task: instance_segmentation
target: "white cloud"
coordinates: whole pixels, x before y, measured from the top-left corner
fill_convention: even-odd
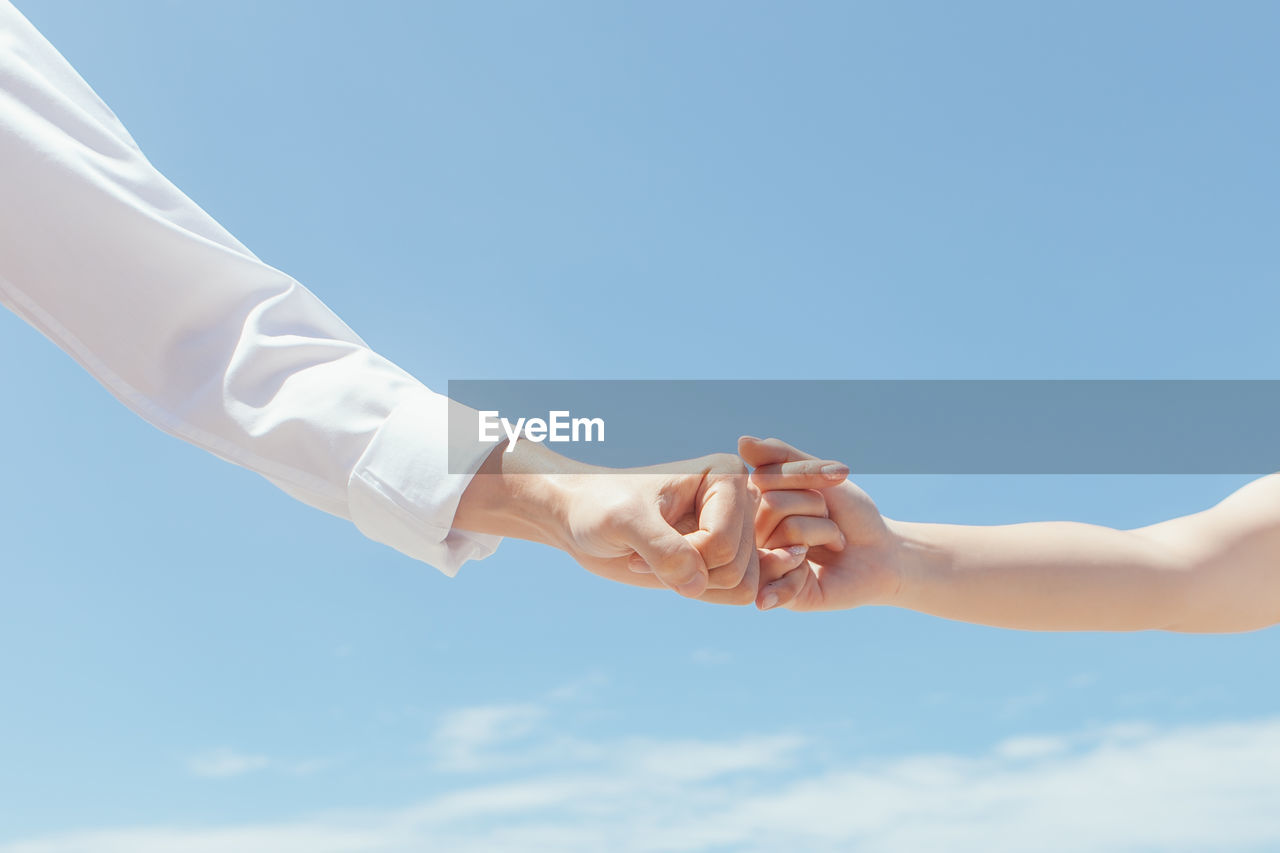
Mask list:
[[[299,761],[285,761],[261,755],[243,753],[223,748],[192,757],[187,763],[188,769],[193,775],[206,778],[225,779],[265,770],[271,770],[298,776],[310,775],[330,766],[333,762],[328,759],[310,759]]]
[[[591,672],[580,678],[554,688],[545,695],[548,700],[554,702],[560,702],[581,701],[587,699],[610,681],[605,673],[597,670]]]
[[[1069,742],[1066,738],[1049,736],[1022,736],[1007,739],[996,746],[995,752],[999,757],[1007,759],[1035,759],[1063,752],[1069,747]]]
[[[225,748],[191,758],[187,764],[193,775],[210,778],[227,778],[242,775],[263,769],[271,763],[266,756],[244,754]]]
[[[639,775],[693,782],[753,769],[765,770],[781,768],[804,742],[802,738],[791,735],[779,735],[768,737],[751,737],[726,742],[641,740],[629,742],[614,750],[615,760],[630,772]]]
[[[925,754],[821,765],[824,746],[789,734],[718,741],[631,739],[585,743],[502,782],[462,787],[407,807],[216,829],[144,828],[64,835],[0,845],[0,853],[223,853],[410,853],[430,848],[460,853],[498,849],[576,851],[775,851],[993,851],[1233,851],[1280,848],[1280,730],[1280,718],[1165,729],[1143,724],[1115,725],[1084,732],[1010,738],[979,755]],[[526,749],[504,733],[517,730],[538,756],[550,725],[544,716],[514,706],[458,711],[441,726],[484,748]]]
[[[459,709],[445,715],[438,726],[430,747],[440,770],[472,772],[495,768],[505,763],[503,749],[531,734],[548,713],[547,709],[539,705],[528,703],[524,704],[481,706]]]

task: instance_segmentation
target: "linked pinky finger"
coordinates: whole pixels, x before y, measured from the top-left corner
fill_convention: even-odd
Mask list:
[[[795,545],[784,548],[764,549],[758,549],[759,561],[759,585],[764,586],[777,580],[797,567],[805,564],[807,557],[808,548],[803,545]]]
[[[800,544],[812,547],[824,546],[835,551],[843,550],[847,542],[838,525],[829,519],[806,516],[789,516],[777,525],[766,543],[766,547],[775,548],[787,544]]]
[[[756,603],[759,610],[764,611],[786,606],[792,602],[798,597],[811,576],[811,570],[807,562],[788,572],[777,580],[761,586],[757,596]]]

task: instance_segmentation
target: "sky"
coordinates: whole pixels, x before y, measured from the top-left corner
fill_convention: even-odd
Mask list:
[[[22,0],[16,4],[112,106],[155,165],[258,255],[306,284],[376,349],[439,390],[451,379],[1278,378],[1280,117],[1274,106],[1280,7],[1266,2],[991,3],[399,3]],[[495,850],[1017,850],[1260,850],[1280,847],[1280,689],[1274,677],[1280,632],[1216,636],[1013,633],[880,608],[816,615],[720,608],[598,580],[558,552],[513,540],[451,580],[137,419],[37,332],[0,314],[7,487],[0,491],[0,853]],[[1117,476],[877,476],[857,479],[892,518],[983,524],[1061,518],[1128,528],[1211,506],[1247,477]],[[804,422],[805,400],[761,400]]]

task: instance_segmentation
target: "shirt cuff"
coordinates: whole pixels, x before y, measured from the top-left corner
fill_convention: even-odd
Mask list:
[[[350,518],[365,536],[394,548],[411,557],[430,564],[452,578],[464,562],[489,556],[495,551],[502,537],[451,529],[458,504],[473,475],[494,448],[494,444],[483,444],[455,436],[451,446],[449,430],[451,408],[467,408],[422,386],[399,404],[379,429],[353,470],[348,487]]]

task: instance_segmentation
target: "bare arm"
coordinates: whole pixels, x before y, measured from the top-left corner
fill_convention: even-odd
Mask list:
[[[778,578],[762,577],[762,601],[767,590],[778,595],[777,603],[796,609],[836,609],[876,603],[898,606],[961,621],[1028,630],[1165,630],[1185,632],[1240,632],[1280,623],[1280,473],[1250,483],[1209,510],[1130,531],[1069,522],[1049,522],[985,527],[904,522],[881,518],[869,497],[850,482],[824,491],[829,514],[853,546],[840,552],[811,548],[808,565]],[[783,443],[750,441],[743,446],[761,484],[773,477],[785,489],[791,485],[774,473],[807,456]]]
[[[1280,477],[1273,475],[1248,485],[1213,508],[1197,514],[1130,531],[1074,523],[1054,522],[985,527],[889,522],[888,527],[896,536],[901,586],[892,604],[948,618],[1012,628],[1039,630],[1127,630],[1160,629],[1191,632],[1246,631],[1280,622]]]
[[[949,618],[1004,627],[1038,630],[1129,630],[1160,629],[1188,632],[1232,632],[1259,629],[1280,621],[1280,475],[1272,475],[1249,484],[1207,511],[1130,531],[1066,522],[1032,523],[998,527],[980,527],[893,522],[887,526],[897,536],[902,584],[893,604]]]

